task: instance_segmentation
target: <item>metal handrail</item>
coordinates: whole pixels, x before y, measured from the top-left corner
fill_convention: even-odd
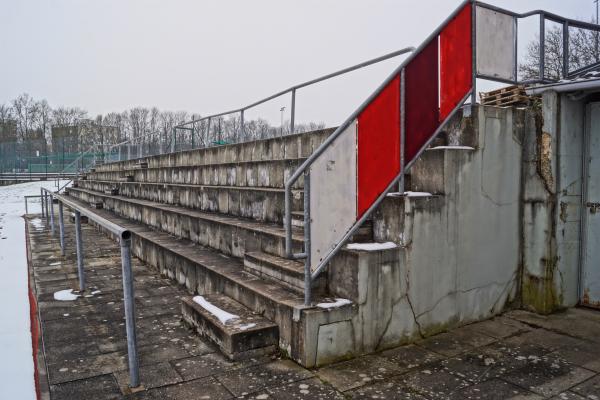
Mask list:
[[[291,105],[290,132],[294,134],[295,128],[295,99],[297,90],[359,69],[405,54],[414,51],[415,47],[407,47],[402,49],[380,56],[346,68],[322,76],[290,87],[240,108],[228,111],[213,114],[176,125],[173,129],[173,134],[176,135],[177,129],[191,129],[186,126],[205,121],[209,121],[209,130],[211,119],[226,115],[240,113],[241,119],[241,126],[242,134],[244,134],[244,112],[247,110],[289,93],[292,93]]]
[[[578,69],[574,71],[569,71],[570,54],[569,49],[570,27],[600,32],[600,25],[598,24],[575,20],[557,15],[540,9],[523,13],[518,13],[489,4],[483,2],[475,1],[476,6],[509,16],[516,20],[534,16],[540,16],[539,55],[539,78],[522,81],[518,81],[517,70],[518,61],[516,56],[514,59],[515,63],[514,70],[516,75],[514,80],[500,78],[482,74],[475,74],[478,78],[510,84],[525,84],[548,83],[559,81],[545,77],[545,22],[548,20],[562,25],[563,29],[562,51],[563,61],[563,78],[571,78],[584,71],[595,67],[600,66],[600,60],[596,60],[596,62],[587,66]],[[515,51],[518,46],[515,42]]]
[[[398,179],[405,173],[405,165],[401,172],[363,215],[345,235],[335,248],[319,263],[314,272],[310,268],[310,233],[305,242],[305,251],[300,254],[294,254],[292,247],[292,220],[291,193],[292,187],[303,173],[305,178],[310,174],[306,171],[321,155],[346,129],[350,124],[379,94],[416,56],[426,46],[439,35],[444,26],[457,15],[464,5],[473,0],[464,0],[459,7],[442,22],[436,30],[432,32],[414,52],[401,63],[369,97],[328,137],[298,168],[285,182],[285,213],[284,218],[285,240],[285,250],[287,257],[296,259],[305,258],[305,276],[309,274],[312,282],[323,270],[331,258],[338,252],[348,239],[360,226],[393,187],[398,183]],[[310,304],[310,285],[305,285],[305,305]],[[310,210],[305,207],[304,212],[304,219],[305,223],[310,220]],[[305,182],[304,189],[304,197],[307,198],[307,186]],[[428,144],[425,144],[418,154],[423,152]],[[439,133],[441,127],[434,133],[433,138]],[[451,116],[460,108],[458,107],[452,111]],[[460,103],[460,107],[464,103],[466,98]]]
[[[118,237],[121,249],[124,307],[125,311],[130,387],[138,387],[140,384],[138,355],[137,350],[137,338],[135,322],[135,310],[133,276],[131,261],[131,247],[132,235],[130,230],[121,226],[78,204],[64,196],[45,188],[41,188],[42,215],[50,219],[52,235],[55,235],[54,199],[58,200],[59,214],[58,212],[61,251],[63,256],[65,255],[65,235],[63,205],[74,211],[75,217],[75,227],[79,288],[82,293],[86,289],[85,280],[85,274],[83,262],[83,241],[81,229],[81,216],[85,216],[90,220]],[[50,210],[47,209],[50,204]]]

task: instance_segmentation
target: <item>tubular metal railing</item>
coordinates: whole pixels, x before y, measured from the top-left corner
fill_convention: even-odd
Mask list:
[[[246,111],[276,98],[287,94],[291,94],[290,120],[290,134],[295,133],[296,107],[296,94],[298,90],[350,72],[364,68],[368,66],[406,54],[414,50],[414,47],[407,47],[402,49],[383,55],[343,69],[293,86],[247,105],[233,110],[213,114],[179,124],[173,127],[168,145],[160,143],[158,154],[173,152],[177,151],[177,134],[178,130],[190,131],[192,140],[192,149],[195,136],[197,132],[199,140],[204,132],[198,132],[195,127],[196,124],[206,121],[204,136],[208,137],[213,119],[220,117],[239,113],[240,119],[241,138],[245,137],[245,122],[244,117]],[[153,135],[164,134],[162,131],[154,131],[137,137],[129,139],[117,144],[109,146],[106,153],[110,155],[115,153],[115,149],[119,149],[116,162],[134,157],[143,158],[141,144],[139,144],[136,150],[137,154],[131,154],[131,145],[143,139]],[[127,146],[128,155],[124,156],[120,150],[121,146]]]
[[[569,56],[568,49],[568,27],[571,26],[600,31],[600,26],[564,18],[557,15],[540,10],[522,14],[518,14],[483,3],[471,0],[465,0],[423,43],[414,53],[401,63],[389,77],[343,122],[285,182],[285,210],[284,221],[286,254],[289,259],[305,259],[305,285],[304,289],[305,305],[311,305],[311,284],[325,268],[330,260],[344,246],[347,241],[378,206],[388,193],[399,184],[403,189],[403,178],[414,162],[425,150],[443,129],[444,125],[440,126],[426,143],[417,153],[414,159],[405,164],[405,159],[401,160],[401,171],[361,217],[333,248],[316,266],[313,271],[311,261],[310,204],[307,200],[310,196],[310,167],[323,153],[346,129],[353,121],[389,83],[393,79],[400,74],[402,82],[402,90],[404,90],[405,68],[416,55],[440,33],[444,26],[456,16],[458,12],[469,2],[473,4],[473,21],[475,22],[476,5],[512,16],[515,20],[535,15],[540,15],[540,79],[518,82],[518,59],[515,54],[514,81],[506,80],[478,74],[476,68],[476,29],[473,23],[473,82],[471,91],[452,111],[446,120],[450,119],[463,105],[470,97],[472,105],[476,103],[476,78],[480,78],[508,83],[533,83],[548,82],[544,70],[545,49],[544,42],[545,23],[546,19],[562,23],[566,30],[564,55],[565,69],[565,76],[569,74],[568,67]],[[292,247],[291,200],[291,191],[293,186],[302,175],[304,179],[304,249],[302,253],[295,254]],[[404,115],[405,103],[405,95],[401,94],[401,119]],[[405,140],[404,125],[401,121],[401,141],[403,149]],[[517,39],[515,31],[515,51],[517,47]]]
[[[589,69],[600,66],[600,53],[598,50],[598,43],[596,43],[596,58],[595,62],[589,65],[581,66],[571,72],[569,65],[571,59],[570,48],[570,28],[575,28],[593,31],[597,36],[600,31],[600,25],[567,18],[558,15],[544,10],[536,10],[524,13],[518,13],[485,3],[476,1],[476,6],[494,11],[498,13],[512,17],[515,25],[515,52],[518,48],[518,37],[517,33],[518,21],[520,19],[536,16],[540,16],[539,27],[539,43],[538,78],[519,81],[518,76],[518,58],[516,53],[514,59],[514,80],[500,78],[482,74],[476,74],[478,78],[510,84],[521,84],[552,83],[558,80],[546,76],[546,58],[547,54],[546,43],[546,21],[550,21],[562,25],[562,78],[567,79],[571,78]]]
[[[42,202],[42,216],[50,220],[50,227],[52,235],[56,235],[55,223],[54,202],[56,198],[58,205],[58,218],[60,243],[62,255],[65,256],[64,206],[74,211],[77,261],[79,284],[79,289],[82,293],[86,288],[84,264],[83,238],[81,227],[81,217],[85,216],[90,220],[113,234],[119,239],[121,252],[122,272],[125,314],[130,382],[131,388],[140,386],[137,346],[137,339],[135,321],[135,309],[133,275],[131,260],[131,233],[128,229],[124,228],[81,206],[64,196],[41,187],[40,197]],[[31,197],[39,196],[26,196],[26,200]]]

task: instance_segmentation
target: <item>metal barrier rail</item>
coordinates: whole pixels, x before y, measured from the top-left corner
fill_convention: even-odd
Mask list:
[[[42,217],[50,217],[51,233],[55,236],[54,205],[54,199],[58,200],[58,218],[61,252],[64,257],[65,253],[64,205],[75,213],[75,225],[77,260],[79,283],[79,289],[82,293],[86,289],[85,279],[83,245],[83,240],[81,228],[81,216],[85,216],[90,220],[107,230],[119,238],[121,253],[124,302],[126,325],[130,387],[134,388],[140,386],[139,371],[139,364],[137,350],[137,339],[135,321],[135,310],[133,276],[131,261],[131,232],[127,229],[122,227],[79,205],[62,195],[53,192],[42,187],[40,196],[26,196],[30,197],[42,197]]]
[[[177,130],[187,130],[192,132],[192,143],[194,138],[195,124],[204,121],[208,121],[206,127],[206,132],[210,132],[211,119],[232,114],[240,114],[241,124],[240,122],[241,135],[243,136],[245,132],[244,125],[244,115],[245,111],[281,96],[291,93],[291,106],[290,133],[295,133],[295,127],[296,95],[297,90],[344,74],[414,51],[415,47],[407,47],[363,62],[323,76],[295,85],[257,101],[243,107],[228,111],[213,114],[176,125],[172,128],[170,146],[169,152],[175,152],[177,144]],[[148,136],[163,133],[160,131],[155,131],[122,142],[111,146],[108,149],[109,154],[115,147],[133,143],[138,140]],[[119,153],[119,161],[121,161],[121,157]]]
[[[567,18],[542,10],[536,10],[524,13],[518,13],[485,3],[476,1],[475,5],[498,13],[512,17],[516,26],[518,19],[536,16],[540,16],[539,37],[539,60],[538,64],[539,72],[539,78],[531,80],[519,81],[517,73],[518,63],[518,58],[514,56],[514,80],[500,78],[482,74],[475,75],[479,78],[510,84],[522,84],[551,83],[556,81],[545,76],[546,42],[545,44],[546,21],[554,22],[562,25],[563,32],[562,45],[562,69],[563,79],[571,78],[589,69],[594,68],[600,65],[600,60],[596,58],[596,62],[573,71],[569,71],[569,65],[570,57],[569,44],[570,36],[569,27],[589,30],[597,33],[600,32],[600,25]],[[518,47],[518,37],[515,37],[515,52]]]

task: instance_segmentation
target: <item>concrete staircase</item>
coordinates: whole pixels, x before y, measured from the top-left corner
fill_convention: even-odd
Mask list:
[[[283,220],[284,180],[332,133],[332,129],[246,143],[207,148],[101,165],[78,181],[67,193],[79,202],[132,231],[134,254],[164,275],[184,285],[191,295],[182,304],[183,317],[198,333],[212,339],[229,358],[237,359],[274,351],[277,347],[302,365],[311,367],[413,341],[448,328],[491,316],[501,311],[515,292],[508,285],[514,283],[518,264],[508,257],[486,258],[486,254],[511,254],[513,239],[487,240],[489,230],[478,222],[488,220],[493,224],[513,224],[513,214],[518,216],[518,204],[504,196],[516,190],[510,182],[519,181],[515,171],[520,162],[519,131],[524,125],[522,117],[507,110],[477,108],[469,118],[458,116],[414,165],[407,177],[405,189],[420,194],[390,194],[350,241],[359,246],[346,247],[333,258],[324,273],[313,283],[314,302],[309,306],[303,305],[304,264],[285,258]],[[300,179],[293,193],[293,251],[303,251],[302,183]],[[216,308],[240,318],[224,324],[192,298],[199,295]],[[392,247],[360,245],[374,242],[393,242]],[[457,236],[461,232],[478,236],[464,241]],[[480,240],[476,251],[461,246]],[[496,168],[505,181],[496,181]]]
[[[183,302],[183,316],[201,334],[210,338],[233,360],[273,349],[272,337],[278,338],[278,347],[304,365],[314,364],[316,357],[310,343],[314,341],[314,329],[324,321],[348,320],[355,312],[355,305],[350,302],[334,309],[303,306],[304,264],[285,258],[283,221],[284,205],[284,181],[301,163],[333,130],[326,130],[281,138],[195,150],[97,166],[68,189],[68,194],[78,201],[96,209],[102,204],[101,213],[118,223],[129,227],[134,233],[134,251],[136,256],[187,287],[191,295],[200,294],[217,307],[232,314],[274,321],[274,326],[262,320],[259,325],[267,327],[269,340],[264,341],[251,339],[264,334],[254,329],[241,332],[233,325],[220,323],[190,297]],[[327,274],[323,274],[312,285],[316,303],[333,303],[327,284]],[[293,228],[293,241],[296,251],[301,251],[303,239],[302,221]],[[293,195],[293,210],[301,213],[303,202],[302,181]],[[372,242],[372,227],[368,222],[355,238]]]

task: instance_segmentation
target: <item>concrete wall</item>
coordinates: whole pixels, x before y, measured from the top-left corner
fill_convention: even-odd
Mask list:
[[[521,262],[521,166],[523,150],[522,139],[528,126],[526,112],[521,109],[477,108],[473,121],[455,125],[461,130],[458,140],[450,131],[454,144],[463,144],[466,139],[474,148],[428,150],[412,169],[412,185],[436,195],[427,197],[388,196],[373,217],[375,241],[393,241],[399,245],[398,249],[372,255],[367,263],[355,262],[356,270],[348,270],[341,258],[329,268],[329,283],[335,295],[352,299],[358,304],[358,314],[352,319],[353,338],[357,352],[368,352],[392,346],[445,330],[451,327],[490,317],[500,312],[517,297]],[[368,252],[358,252],[357,257],[369,258]]]
[[[537,118],[535,133],[528,136],[525,152],[524,174],[525,178],[524,193],[524,219],[523,306],[538,312],[547,313],[566,307],[575,306],[578,301],[578,288],[581,211],[582,161],[585,103],[583,99],[574,100],[567,95],[559,95],[554,92],[546,92],[543,96],[541,115]]]

